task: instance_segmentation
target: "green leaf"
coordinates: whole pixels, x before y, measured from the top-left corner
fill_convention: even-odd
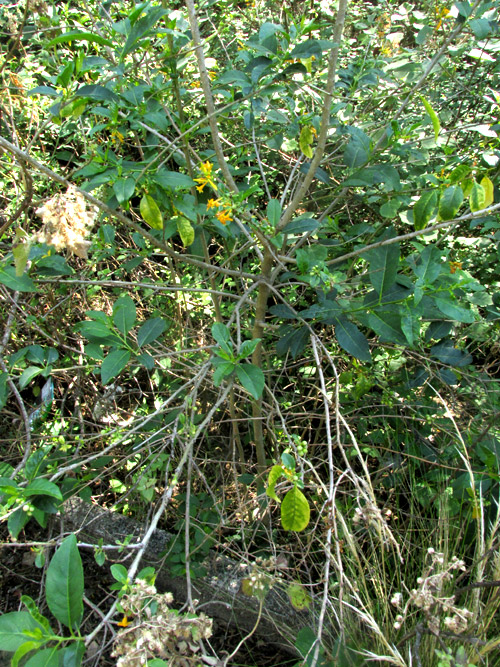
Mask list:
[[[264,374],[261,369],[252,364],[244,363],[236,365],[236,375],[242,385],[256,400],[259,399],[263,391],[265,383],[265,379]]]
[[[9,378],[9,374],[5,372],[0,372],[0,410],[5,406],[9,395],[9,387],[8,382]]]
[[[288,223],[284,229],[282,230],[284,234],[294,235],[303,233],[308,232],[312,232],[316,230],[320,225],[319,221],[309,218],[297,218]]]
[[[435,140],[437,141],[440,129],[440,122],[438,117],[436,113],[433,109],[430,103],[422,96],[420,96],[428,115],[431,119],[434,130]]]
[[[295,470],[296,465],[294,456],[292,455],[288,452],[283,452],[281,455],[281,460],[283,465],[289,470]]]
[[[130,177],[126,178],[121,178],[116,181],[113,185],[113,190],[117,199],[120,204],[127,202],[133,195],[135,190],[136,183],[134,178]]]
[[[366,253],[366,257],[370,264],[370,269],[369,273],[370,281],[376,292],[381,295],[394,284],[396,277],[399,264],[400,248],[399,242],[373,249]],[[392,229],[381,238],[390,238],[395,235]]]
[[[299,143],[300,148],[304,154],[308,158],[313,158],[313,148],[312,150],[313,137],[312,126],[304,126],[301,130],[300,134]]]
[[[214,386],[218,387],[224,378],[230,375],[234,370],[236,366],[235,362],[230,361],[226,361],[221,359],[215,365],[215,369],[213,377]],[[211,361],[214,363],[215,359]]]
[[[111,90],[105,86],[94,84],[81,86],[75,93],[75,97],[87,97],[99,101],[112,102],[116,103],[120,101],[119,96]],[[74,112],[74,108],[71,108],[70,112]]]
[[[401,329],[400,316],[396,313],[372,311],[368,315],[368,323],[375,333],[379,335],[382,341],[386,342],[390,342],[402,345],[406,345],[406,338]]]
[[[335,325],[335,335],[340,346],[347,352],[359,360],[367,362],[371,362],[371,354],[368,343],[365,337],[361,332],[356,325],[351,322],[345,317],[340,317]]]
[[[281,522],[284,530],[303,531],[309,523],[310,517],[310,509],[309,504],[305,496],[295,485],[284,497],[281,506]]]
[[[183,244],[186,248],[194,242],[195,236],[195,232],[193,227],[190,221],[186,217],[182,216],[175,216],[177,227],[178,232],[181,238]]]
[[[441,251],[435,245],[429,245],[424,248],[413,267],[412,267],[415,274],[423,284],[431,285],[441,273],[442,269]]]
[[[141,215],[147,224],[151,227],[159,230],[163,229],[163,216],[156,202],[152,196],[147,194],[142,197],[140,204],[140,211]]]
[[[37,496],[49,496],[62,501],[63,497],[59,487],[54,483],[42,478],[37,478],[28,485],[24,490],[24,494],[26,497]]]
[[[148,13],[137,21],[133,26],[128,36],[120,57],[121,62],[131,51],[135,50],[138,41],[145,36],[162,16],[168,12],[161,7],[154,7],[149,9]]]
[[[438,202],[438,190],[431,190],[431,191],[423,193],[413,207],[413,214],[415,230],[419,231],[424,229],[431,218],[436,214]]]
[[[24,370],[19,379],[19,387],[22,391],[34,378],[42,373],[44,369],[37,366],[30,366]]]
[[[344,151],[344,161],[347,166],[353,168],[361,166],[367,162],[369,158],[369,150],[370,142],[362,141],[357,138],[353,138],[347,145]]]
[[[166,329],[166,323],[164,319],[160,317],[152,318],[146,321],[139,329],[137,336],[138,346],[141,347],[150,343],[157,339]]]
[[[462,163],[456,166],[449,175],[449,179],[451,184],[455,184],[461,181],[465,178],[471,173],[472,169],[469,165]]]
[[[70,31],[57,36],[46,45],[46,49],[58,44],[81,41],[85,41],[95,43],[104,46],[112,47],[114,43],[109,40],[94,33],[77,31]]]
[[[247,357],[252,354],[258,345],[261,340],[259,337],[259,339],[255,339],[244,341],[241,346],[237,358],[242,359]]]
[[[0,644],[2,651],[8,651],[14,653],[23,644],[29,639],[28,635],[23,633],[38,629],[43,632],[43,626],[39,623],[26,611],[13,611],[0,615]]]
[[[131,296],[125,295],[118,298],[113,305],[113,322],[118,330],[125,336],[134,326],[136,319],[136,306]]]
[[[38,649],[49,640],[29,640],[20,646],[13,655],[10,663],[11,667],[18,667],[20,661],[24,656],[33,651]],[[25,662],[22,663],[24,666]]]
[[[464,195],[462,189],[459,185],[452,185],[443,192],[439,201],[439,216],[443,221],[450,220],[454,218],[462,203],[464,198]]]
[[[17,539],[20,532],[28,522],[31,519],[28,513],[23,511],[22,506],[9,516],[8,520],[7,525],[9,532],[12,537]]]
[[[76,537],[73,533],[64,540],[53,556],[47,570],[46,585],[46,599],[48,607],[57,620],[69,628],[76,629],[79,625],[83,616],[83,605],[84,579],[82,561],[78,550]]]
[[[31,278],[26,274],[19,276],[16,275],[15,267],[11,266],[0,267],[0,283],[15,291],[26,292],[36,292],[37,288]]]
[[[41,614],[36,604],[32,598],[26,595],[21,595],[21,601],[26,607],[28,611],[36,621],[42,625],[45,629],[46,633],[53,634],[50,624],[47,618]]]
[[[101,366],[101,380],[103,385],[105,385],[119,374],[127,365],[131,357],[131,352],[124,349],[119,349],[111,351],[104,360]]]
[[[231,338],[230,333],[228,328],[224,323],[217,322],[212,325],[211,330],[212,335],[214,339],[224,351],[225,351],[229,354],[232,354],[232,349]]]
[[[442,295],[443,296],[435,295],[433,299],[436,305],[441,312],[452,320],[465,323],[471,323],[475,321],[475,317],[472,311],[461,306],[450,296]]]
[[[469,365],[473,362],[472,356],[453,346],[450,341],[446,340],[433,346],[430,351],[431,356],[436,358],[443,363],[453,366],[462,367]]]
[[[94,320],[86,320],[76,324],[75,329],[83,336],[93,343],[99,345],[106,345],[119,344],[122,342],[118,336],[113,331],[107,323],[92,321]]]
[[[266,489],[266,494],[275,500],[279,503],[281,502],[275,492],[275,487],[276,483],[280,477],[284,475],[284,471],[282,465],[274,465],[271,469],[268,476],[268,485]]]
[[[128,581],[128,571],[123,565],[119,564],[112,564],[110,570],[112,575],[114,579],[118,582],[125,585]]]
[[[189,189],[197,184],[187,175],[174,171],[169,171],[165,169],[161,169],[156,172],[153,178],[153,181],[162,187],[174,189],[176,188]]]
[[[60,663],[59,661],[62,651],[56,647],[43,649],[39,651],[27,661],[24,667],[59,667]]]
[[[482,185],[474,181],[472,188],[469,195],[469,202],[470,208],[472,212],[476,212],[485,208],[487,197],[486,191]]]
[[[281,205],[279,201],[275,199],[271,199],[267,205],[267,217],[270,224],[274,227],[278,225],[281,215],[282,210]]]

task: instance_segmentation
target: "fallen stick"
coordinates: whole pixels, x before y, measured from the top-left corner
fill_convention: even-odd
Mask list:
[[[251,632],[257,622],[259,611],[259,602],[257,598],[246,595],[242,589],[243,582],[249,575],[249,566],[222,555],[213,555],[203,563],[207,570],[205,577],[196,578],[192,583],[192,596],[198,600],[197,607],[202,607],[204,613],[225,625],[235,626],[242,634]],[[130,545],[139,544],[145,531],[143,525],[138,521],[73,497],[65,502],[62,519],[66,527],[78,535],[79,540],[96,544],[102,539],[105,544],[115,544],[131,535]],[[276,583],[267,594],[263,603],[260,621],[254,634],[290,653],[298,655],[294,645],[298,631],[305,626],[313,626],[311,611],[298,611],[292,605],[286,592]],[[158,528],[154,534],[145,552],[141,566],[154,566],[157,573],[155,585],[160,592],[171,591],[177,604],[186,601],[187,586],[185,578],[171,575],[162,560],[174,535]],[[106,551],[108,558],[112,561],[112,551]]]

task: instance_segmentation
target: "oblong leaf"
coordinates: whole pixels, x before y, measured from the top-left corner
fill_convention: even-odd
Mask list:
[[[275,500],[279,503],[282,501],[278,498],[275,492],[275,486],[277,481],[284,473],[283,467],[280,465],[276,465],[271,468],[268,477],[268,485],[266,489],[266,494]]]
[[[190,246],[194,242],[195,236],[195,232],[193,227],[191,223],[188,219],[183,216],[176,216],[177,229],[181,238],[182,242],[185,247]]]
[[[139,329],[137,336],[138,345],[141,347],[154,341],[166,330],[166,323],[164,319],[160,317],[156,318],[152,318],[146,321]]]
[[[101,380],[103,385],[105,385],[119,374],[127,365],[131,357],[131,352],[124,349],[119,349],[113,351],[106,357],[101,366]]]
[[[476,212],[485,208],[486,198],[486,192],[482,185],[476,182],[475,181],[469,195],[469,202],[470,208],[472,212]]]
[[[259,399],[263,391],[265,383],[265,379],[264,374],[261,369],[252,364],[244,363],[236,365],[236,375],[242,385],[256,400]]]
[[[74,629],[79,626],[83,615],[83,603],[84,579],[82,561],[78,550],[76,537],[73,533],[65,539],[55,553],[51,560],[47,570],[46,585],[46,600],[49,608],[55,618],[69,628]]]
[[[440,129],[440,123],[439,118],[429,102],[422,96],[420,96],[426,110],[432,122],[434,132],[436,142],[437,140]]]
[[[125,295],[116,300],[113,307],[113,322],[118,330],[124,335],[125,335],[131,330],[135,323],[136,319],[136,307],[132,297]]]
[[[64,33],[52,39],[46,46],[49,47],[62,43],[66,43],[78,41],[85,41],[100,44],[98,45],[111,47],[113,46],[113,42],[99,35],[90,32],[70,31],[71,32]]]
[[[127,202],[133,195],[135,190],[135,179],[129,177],[127,178],[121,178],[116,181],[113,185],[113,190],[117,199],[120,204]]]
[[[347,318],[341,316],[335,326],[335,335],[340,346],[347,352],[359,360],[367,362],[371,362],[371,352],[366,338],[354,323],[350,322]]]
[[[438,193],[436,189],[428,192],[423,193],[413,207],[413,214],[414,226],[417,231],[424,229],[431,218],[436,214],[438,201]]]
[[[452,185],[443,192],[439,201],[439,215],[442,220],[450,220],[454,218],[462,203],[464,198],[464,195],[462,189],[459,185]]]
[[[284,497],[281,506],[281,522],[284,530],[303,531],[309,523],[310,517],[310,506],[305,496],[297,487],[293,487]]]
[[[481,180],[480,185],[484,188],[485,195],[484,208],[488,207],[492,205],[494,201],[494,187],[493,182],[486,176]]]
[[[62,501],[63,499],[62,493],[57,485],[50,481],[42,478],[37,478],[30,483],[24,490],[24,495],[27,497],[41,495],[52,497]]]
[[[140,204],[140,212],[142,217],[149,226],[155,229],[163,230],[163,216],[156,202],[152,196],[146,194],[142,198]]]
[[[279,201],[275,199],[271,199],[267,205],[267,217],[270,224],[274,227],[278,225],[281,215],[282,210],[281,205]]]

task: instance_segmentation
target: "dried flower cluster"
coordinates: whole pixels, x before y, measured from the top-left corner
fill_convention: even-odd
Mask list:
[[[468,623],[473,615],[468,609],[455,607],[455,599],[454,595],[447,597],[444,593],[444,588],[454,579],[454,571],[460,570],[465,572],[465,566],[463,561],[454,556],[450,562],[446,565],[444,555],[431,548],[427,552],[431,558],[431,562],[424,576],[417,578],[418,588],[411,590],[409,598],[401,614],[397,616],[394,625],[395,629],[399,629],[404,621],[410,604],[423,611],[429,628],[433,633],[438,634],[441,628],[441,622],[446,630],[455,634],[460,634],[466,631]],[[399,592],[394,594],[390,603],[398,609],[402,609],[403,597]]]
[[[126,614],[125,618],[132,617],[130,623],[121,622],[125,629],[119,631],[115,638],[112,656],[117,658],[116,667],[141,667],[154,658],[164,659],[170,667],[196,667],[202,664],[200,640],[209,638],[212,634],[212,620],[202,613],[198,615],[180,614],[175,610],[170,609],[173,598],[171,593],[158,594],[154,586],[138,578],[133,586],[131,592],[121,598],[120,602]]]
[[[86,239],[95,222],[97,209],[88,209],[84,197],[71,185],[65,194],[58,194],[51,198],[40,208],[36,212],[43,220],[43,229],[35,235],[37,241],[54,246],[57,251],[67,248],[70,252],[82,258],[87,258],[87,252],[91,242]]]

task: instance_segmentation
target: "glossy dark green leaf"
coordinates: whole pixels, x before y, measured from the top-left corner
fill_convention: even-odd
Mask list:
[[[154,174],[153,178],[154,182],[164,188],[176,189],[174,188],[190,189],[197,184],[187,175],[179,172],[166,170],[167,169],[160,169]]]
[[[439,201],[439,215],[442,220],[450,220],[454,218],[459,209],[462,204],[464,197],[462,189],[459,185],[450,185],[442,194]]]
[[[113,305],[113,322],[117,329],[125,336],[133,327],[136,321],[136,307],[132,297],[125,295],[118,298]]]
[[[281,336],[276,345],[276,350],[278,355],[282,356],[289,352],[294,360],[303,351],[309,339],[309,330],[305,325],[296,329],[289,329]]]
[[[131,352],[124,349],[120,349],[110,352],[101,364],[101,381],[104,386],[117,376],[127,365],[131,357]]]
[[[395,282],[399,265],[400,247],[399,243],[393,243],[391,244],[375,248],[366,253],[365,256],[370,265],[369,270],[370,281],[373,287],[380,296],[391,287]],[[395,234],[392,230],[383,236],[388,239]]]
[[[335,335],[340,346],[347,352],[359,360],[367,362],[371,362],[371,354],[367,339],[365,337],[355,324],[351,322],[345,317],[341,316],[337,321],[335,328]]]
[[[265,381],[264,374],[260,368],[252,364],[246,363],[241,363],[236,366],[236,374],[242,386],[256,399],[260,398],[264,389]]]
[[[228,327],[222,323],[217,322],[212,325],[211,331],[214,339],[223,350],[227,353],[231,355],[233,350],[230,333]]]
[[[275,199],[270,199],[267,205],[267,217],[270,224],[274,227],[278,225],[281,215],[282,210],[281,205],[279,201]]]
[[[126,202],[133,196],[135,189],[136,182],[134,178],[130,177],[126,178],[121,178],[116,181],[113,185],[113,190],[119,203],[121,204]]]
[[[24,495],[27,497],[41,495],[52,497],[62,501],[63,497],[59,487],[55,484],[46,479],[39,478],[32,481],[24,490]]]
[[[425,229],[429,221],[437,214],[438,198],[438,190],[432,190],[423,193],[413,207],[413,216],[415,229],[420,230]]]
[[[459,349],[454,347],[450,341],[444,341],[432,347],[430,351],[431,356],[448,365],[459,367],[463,367],[472,363],[472,359],[471,355]]]
[[[46,585],[46,599],[48,607],[55,618],[69,628],[74,629],[79,626],[83,615],[83,602],[84,580],[82,561],[77,546],[76,536],[72,534],[65,539],[55,553],[51,560],[47,570]]]
[[[121,61],[131,52],[137,48],[139,40],[146,36],[147,34],[162,16],[168,12],[160,6],[161,7],[149,7],[147,14],[135,22],[128,36],[120,56]]]
[[[401,316],[395,313],[373,311],[368,314],[368,324],[383,342],[390,342],[402,345],[406,345],[407,341],[405,336],[402,331],[401,326]]]
[[[142,347],[156,340],[166,329],[166,323],[164,319],[160,317],[152,318],[146,321],[139,329],[137,337],[139,347]]]

